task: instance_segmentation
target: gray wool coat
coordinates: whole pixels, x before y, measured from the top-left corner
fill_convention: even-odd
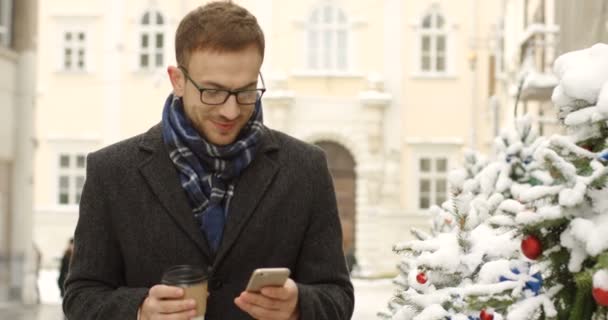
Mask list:
[[[244,289],[252,270],[263,267],[288,267],[292,272],[291,278],[298,284],[300,316],[304,320],[326,319],[331,320],[350,319],[354,305],[353,291],[342,250],[341,231],[333,186],[324,153],[318,148],[266,128],[255,158],[238,180],[228,215],[222,242],[216,254],[212,254],[194,219],[187,197],[179,182],[178,174],[168,155],[159,124],[143,134],[115,144],[90,154],[87,160],[87,178],[82,195],[79,218],[75,233],[75,246],[63,306],[68,319],[79,320],[136,319],[137,310],[145,298],[150,287],[160,283],[163,271],[172,265],[191,264],[203,266],[210,273],[207,320],[226,319],[252,319],[232,302]]]

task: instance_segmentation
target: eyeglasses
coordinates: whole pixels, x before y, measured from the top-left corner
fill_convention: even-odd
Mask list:
[[[183,72],[185,76],[195,87],[200,93],[200,99],[202,103],[209,105],[221,105],[225,103],[231,95],[235,95],[237,103],[241,105],[251,105],[256,103],[259,101],[266,90],[262,75],[260,72],[260,79],[264,88],[252,89],[243,89],[235,90],[219,89],[203,88],[193,81],[184,67],[179,66],[179,69]]]

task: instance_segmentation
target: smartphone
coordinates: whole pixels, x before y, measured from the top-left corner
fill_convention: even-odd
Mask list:
[[[263,287],[270,286],[277,286],[281,287],[284,285],[290,274],[290,270],[287,268],[258,268],[252,273],[245,291],[259,293]]]

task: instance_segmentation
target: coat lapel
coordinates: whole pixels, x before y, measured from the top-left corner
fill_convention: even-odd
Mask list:
[[[150,153],[150,157],[141,164],[140,170],[150,187],[165,209],[170,214],[182,231],[186,233],[192,241],[194,241],[206,258],[210,265],[213,260],[213,256],[204,236],[198,228],[188,201],[187,197],[180,184],[177,171],[170,159],[162,138],[161,125],[159,124],[148,131],[144,136],[140,144],[140,148]]]
[[[223,237],[214,262],[214,269],[217,269],[219,265],[239,236],[243,228],[256,208],[258,203],[263,197],[266,191],[279,169],[278,163],[270,157],[270,154],[279,148],[275,141],[272,132],[266,128],[256,157],[249,166],[242,174],[238,180],[232,200],[229,209]]]

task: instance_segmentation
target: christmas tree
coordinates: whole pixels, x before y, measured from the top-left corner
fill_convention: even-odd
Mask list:
[[[519,250],[520,240],[513,219],[525,206],[512,198],[512,192],[521,189],[521,184],[539,183],[535,175],[535,167],[532,155],[544,143],[532,129],[530,118],[518,120],[515,131],[504,132],[495,140],[496,160],[488,162],[470,151],[465,156],[465,166],[450,173],[451,198],[440,207],[432,207],[433,225],[430,235],[414,229],[416,240],[396,245],[394,250],[405,256],[399,266],[400,274],[395,281],[399,288],[389,303],[389,311],[380,314],[382,318],[403,320],[410,319],[503,319],[499,311],[506,311],[508,306],[521,299],[527,294],[537,294],[541,286],[540,273],[523,260]]]
[[[522,251],[529,259],[537,261],[537,265],[541,266],[546,285],[545,291],[550,299],[528,299],[518,302],[519,313],[514,314],[508,319],[566,319],[571,320],[606,319],[608,303],[608,204],[608,161],[608,45],[599,44],[587,49],[568,53],[559,57],[554,64],[554,71],[560,81],[554,91],[552,99],[560,118],[567,130],[567,135],[555,135],[550,138],[547,146],[536,151],[535,158],[547,177],[541,185],[532,186],[520,191],[519,200],[525,203],[526,209],[517,214],[515,221],[524,236],[522,243]]]
[[[548,139],[537,138],[532,132],[529,120],[518,121],[515,132],[497,137],[498,159],[472,171],[468,166],[453,173],[450,178],[453,194],[449,201],[432,211],[435,217],[432,234],[413,232],[419,239],[394,246],[395,251],[404,255],[396,282],[398,289],[389,304],[389,311],[379,314],[385,319],[408,320],[477,320],[534,320],[538,319],[597,320],[608,319],[608,156],[608,45],[599,44],[588,49],[565,54],[556,60],[554,70],[560,81],[551,99],[558,109],[559,118],[567,129],[568,135],[556,135]]]

